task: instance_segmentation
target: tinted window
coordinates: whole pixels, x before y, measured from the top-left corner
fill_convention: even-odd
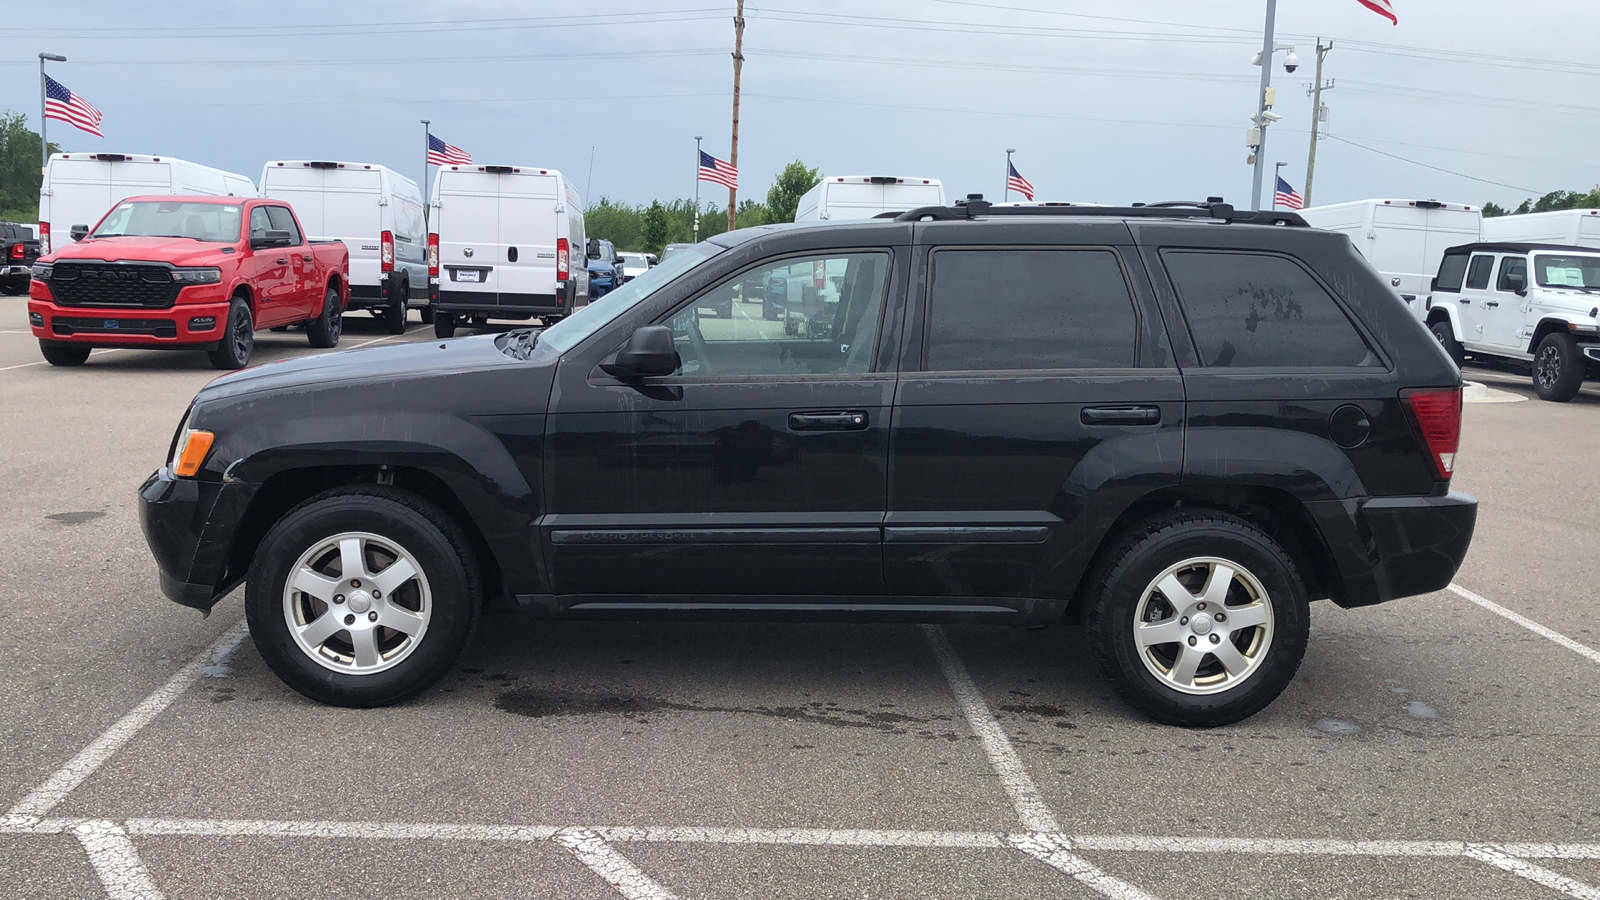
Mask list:
[[[270,206],[266,208],[273,229],[290,232],[290,245],[295,246],[302,243],[301,235],[293,216],[286,207]]]
[[[929,371],[1126,367],[1135,366],[1137,323],[1132,299],[1116,256],[1108,250],[940,250],[933,254],[926,364]]]
[[[1287,258],[1257,254],[1182,251],[1163,253],[1165,265],[1179,294],[1204,365],[1211,367],[1265,367],[1288,368],[1365,366],[1379,364],[1350,320],[1330,294],[1303,267]]]
[[[1466,289],[1481,290],[1487,289],[1493,268],[1494,257],[1485,255],[1477,255],[1472,258],[1466,280]]]
[[[668,319],[682,361],[679,375],[716,378],[761,375],[822,375],[866,372],[870,369],[890,260],[886,253],[835,253],[787,259],[746,271],[714,287]]]
[[[1517,257],[1504,257],[1502,261],[1497,282],[1497,290],[1509,292],[1515,290],[1509,281],[1508,276],[1520,274],[1524,288],[1527,283],[1527,263],[1525,258]]]
[[[273,228],[264,207],[256,207],[251,211],[250,220],[250,235],[252,239],[265,237],[267,232]]]
[[[1459,292],[1463,283],[1469,258],[1468,254],[1448,254],[1443,259],[1438,273],[1436,290],[1451,292]]]

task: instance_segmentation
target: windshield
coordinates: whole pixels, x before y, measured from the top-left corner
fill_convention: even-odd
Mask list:
[[[1600,255],[1565,255],[1539,254],[1534,256],[1534,268],[1538,285],[1542,287],[1569,287],[1583,289],[1600,288]]]
[[[674,253],[671,258],[652,268],[539,334],[539,340],[564,354],[596,331],[703,261],[721,252],[724,248],[708,243],[701,243]]]
[[[131,236],[190,238],[201,241],[231,243],[240,240],[242,206],[235,204],[153,200],[149,201],[125,201],[115,206],[90,236],[101,238]]]

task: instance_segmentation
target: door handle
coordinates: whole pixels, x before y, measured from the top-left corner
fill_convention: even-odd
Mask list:
[[[313,261],[313,257],[310,255],[302,255],[302,261],[309,262]]]
[[[276,264],[281,265],[287,265],[289,261],[287,258],[280,258],[276,260]]]
[[[1500,305],[1498,301],[1490,300],[1491,301],[1486,301],[1485,306],[1491,308],[1496,308]]]
[[[1468,304],[1471,302],[1469,298],[1460,298],[1459,301],[1462,304]]]
[[[1158,424],[1160,420],[1160,410],[1158,406],[1130,406],[1084,407],[1081,412],[1080,421],[1086,425],[1149,425]]]
[[[794,431],[846,431],[865,430],[868,426],[868,414],[864,411],[824,411],[791,413],[788,418],[788,427]]]

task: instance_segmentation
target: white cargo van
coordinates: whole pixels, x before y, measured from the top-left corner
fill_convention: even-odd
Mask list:
[[[945,197],[942,184],[938,179],[890,176],[827,176],[798,200],[795,221],[868,219],[888,211],[902,212],[925,206],[945,206]]]
[[[1548,212],[1494,217],[1483,219],[1482,240],[1488,242],[1515,242],[1557,244],[1595,249],[1600,247],[1600,209],[1572,209]]]
[[[425,306],[427,298],[426,238],[421,191],[414,181],[381,165],[349,162],[292,160],[267,162],[261,176],[261,195],[290,202],[310,239],[341,240],[350,249],[350,308],[368,308],[383,321],[387,331],[396,335],[405,332],[408,305]]]
[[[1427,200],[1372,199],[1303,209],[1298,213],[1313,227],[1347,234],[1355,246],[1420,319],[1424,316],[1430,283],[1447,248],[1479,240],[1482,218],[1480,207]]]
[[[558,170],[534,167],[455,165],[441,167],[433,187],[429,261],[430,300],[436,336],[449,337],[464,320],[483,325],[490,319],[526,320],[537,317],[548,325],[588,303],[585,231],[581,197]]]
[[[135,195],[190,195],[256,197],[256,185],[247,177],[169,157],[111,153],[52,153],[46,165],[40,190],[39,233],[42,253],[50,253],[52,233],[65,237],[75,226],[93,227],[119,201]]]

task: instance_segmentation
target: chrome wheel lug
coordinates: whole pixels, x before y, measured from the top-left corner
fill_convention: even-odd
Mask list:
[[[1210,635],[1210,641],[1212,644],[1216,644],[1220,643],[1220,636],[1214,633]]]
[[[376,611],[368,612],[368,617],[369,621],[376,622],[378,618],[378,614]]]
[[[371,595],[374,599],[378,599],[382,596],[380,591],[376,589],[371,591]]]
[[[1202,611],[1207,608],[1207,604],[1205,602],[1201,602],[1197,604],[1197,609]]]
[[[1226,619],[1226,614],[1219,612],[1214,616],[1215,621],[1220,622],[1224,622]]]
[[[355,620],[355,616],[351,615],[346,615],[344,618],[344,623],[347,625],[352,625]]]
[[[358,579],[351,579],[351,585],[353,588],[357,588],[361,587],[361,581]]]
[[[1192,635],[1187,638],[1187,642],[1189,646],[1195,646],[1197,643],[1197,638]]]
[[[333,599],[334,604],[343,604],[345,600],[344,594],[336,594]]]
[[[1180,617],[1179,624],[1182,626],[1186,626],[1190,619],[1186,616]]]

